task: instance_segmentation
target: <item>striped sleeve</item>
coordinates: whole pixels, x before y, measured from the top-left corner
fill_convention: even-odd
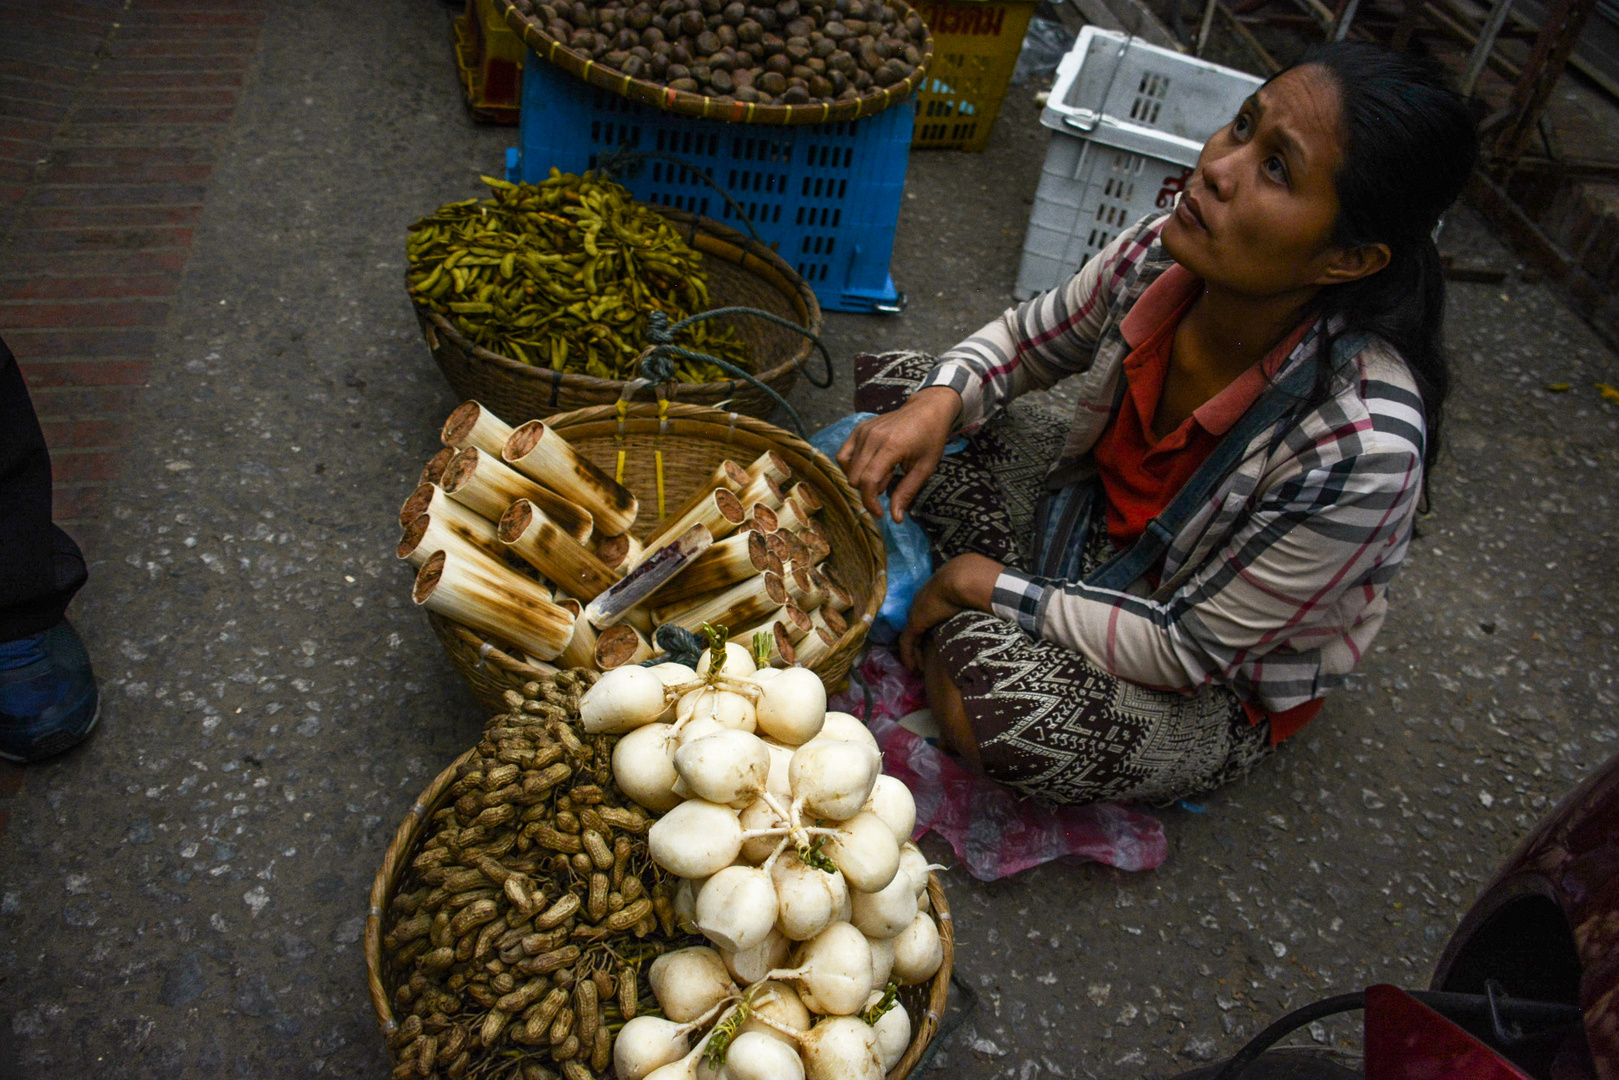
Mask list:
[[[1319,651],[1345,639],[1347,621],[1385,586],[1402,559],[1422,487],[1421,404],[1399,388],[1388,387],[1381,407],[1354,420],[1341,415],[1308,432],[1296,428],[1289,438],[1294,455],[1289,476],[1275,480],[1225,546],[1171,596],[1160,600],[1035,577],[1009,569],[997,580],[992,610],[1036,635],[1075,650],[1123,679],[1157,687],[1191,690],[1212,681],[1251,689],[1266,709],[1281,710],[1321,695]]]
[[[956,390],[964,401],[958,429],[970,429],[992,415],[1001,406],[1027,391],[1045,388],[1090,366],[1110,309],[1132,269],[1139,264],[1157,237],[1165,215],[1157,215],[1127,229],[1061,286],[1014,307],[964,341],[942,354],[938,363],[922,383],[922,388],[944,385]]]

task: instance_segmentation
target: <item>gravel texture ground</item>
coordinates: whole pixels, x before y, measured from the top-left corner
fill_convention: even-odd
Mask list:
[[[143,401],[141,423],[78,614],[107,696],[102,731],[83,749],[31,770],[0,850],[0,1076],[37,1077],[384,1077],[385,1059],[366,995],[360,943],[370,879],[394,827],[433,774],[475,739],[480,714],[408,597],[409,573],[394,560],[395,515],[455,400],[431,363],[402,292],[404,228],[425,209],[478,193],[477,173],[497,170],[511,132],[471,125],[457,100],[442,3],[414,0],[361,5],[289,0],[272,12]],[[1214,1058],[1291,1005],[1384,980],[1419,987],[1451,929],[1492,869],[1560,795],[1616,749],[1614,662],[1619,411],[1592,384],[1619,383],[1619,361],[1542,286],[1513,273],[1503,285],[1456,284],[1450,308],[1457,381],[1446,456],[1385,629],[1350,689],[1253,776],[1195,807],[1163,811],[1171,852],[1161,870],[1131,876],[1091,865],[1050,865],[993,885],[945,874],[957,921],[959,970],[982,999],[935,1064],[948,1077],[1165,1076]],[[828,338],[845,370],[835,391],[795,397],[812,422],[846,411],[848,357],[862,349],[946,347],[1006,305],[1045,140],[1029,90],[1014,88],[988,154],[919,154],[912,160],[893,273],[913,302],[899,318],[832,317]],[[1464,211],[1446,225],[1445,249],[1512,269],[1515,260]],[[1317,1041],[1349,1039],[1345,1025],[1314,1029]]]

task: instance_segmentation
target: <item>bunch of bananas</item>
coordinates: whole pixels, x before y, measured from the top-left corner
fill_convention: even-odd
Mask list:
[[[629,380],[641,375],[636,360],[645,348],[649,315],[657,309],[675,322],[710,307],[701,253],[689,247],[669,221],[650,208],[635,203],[623,187],[589,173],[579,176],[552,169],[549,179],[537,185],[509,183],[484,176],[495,198],[450,203],[410,227],[407,243],[409,292],[415,300],[446,316],[472,343],[528,364],[610,380]],[[685,330],[676,343],[751,370],[749,350],[732,329],[708,320]],[[680,358],[675,367],[682,382],[703,383],[730,377],[710,363]]]

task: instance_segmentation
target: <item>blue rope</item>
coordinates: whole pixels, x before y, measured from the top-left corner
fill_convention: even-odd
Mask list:
[[[722,359],[676,344],[675,339],[680,332],[703,320],[729,315],[745,315],[760,318],[795,331],[810,339],[822,355],[825,368],[825,381],[819,381],[811,375],[807,367],[803,369],[804,376],[813,386],[823,389],[832,386],[834,373],[829,353],[819,338],[804,327],[766,311],[748,307],[732,306],[705,311],[672,324],[664,311],[650,311],[646,338],[652,345],[641,358],[642,374],[654,385],[678,380],[675,361],[681,359],[713,364],[734,377],[746,381],[772,398],[787,414],[799,436],[807,441],[809,436],[800,416],[782,395],[744,370]]]

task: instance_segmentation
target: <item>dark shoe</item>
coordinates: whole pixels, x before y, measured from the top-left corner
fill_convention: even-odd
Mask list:
[[[62,752],[87,738],[99,719],[99,696],[88,655],[76,632],[66,620],[51,629],[23,639],[0,643],[0,758],[31,763]]]

